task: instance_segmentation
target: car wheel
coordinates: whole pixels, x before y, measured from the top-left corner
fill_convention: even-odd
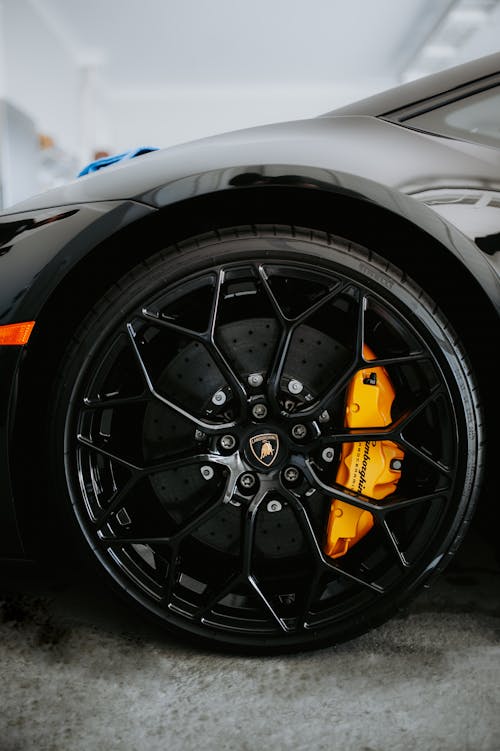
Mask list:
[[[116,284],[87,316],[66,354],[56,391],[50,446],[56,494],[89,553],[122,594],[175,632],[235,649],[271,651],[306,649],[350,638],[389,618],[454,552],[469,521],[480,482],[482,459],[481,417],[474,384],[460,343],[433,301],[403,273],[378,256],[338,238],[298,228],[257,227],[225,230],[193,239],[155,255]]]

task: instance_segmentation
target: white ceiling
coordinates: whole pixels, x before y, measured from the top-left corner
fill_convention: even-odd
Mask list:
[[[84,61],[97,63],[103,83],[117,91],[141,88],[157,89],[174,85],[263,84],[340,83],[361,78],[394,78],[408,62],[408,58],[451,4],[451,0],[303,0],[103,0],[32,0],[65,42]]]

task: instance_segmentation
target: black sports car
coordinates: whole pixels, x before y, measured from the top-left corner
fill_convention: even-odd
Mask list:
[[[498,342],[500,219],[500,53],[403,86],[324,116],[225,134],[130,159],[19,204],[0,216],[0,535],[3,557],[37,557],[49,548],[66,567],[73,549],[127,598],[175,632],[236,649],[273,651],[309,648],[349,638],[386,619],[451,559],[469,524],[483,483],[498,388],[493,357]]]

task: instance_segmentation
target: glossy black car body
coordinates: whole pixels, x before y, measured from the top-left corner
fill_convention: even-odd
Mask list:
[[[33,320],[37,322],[28,347],[0,346],[0,554],[6,558],[30,557],[37,548],[39,519],[44,516],[44,491],[40,486],[40,446],[46,441],[47,403],[60,358],[80,321],[113,281],[156,249],[215,228],[258,223],[291,224],[329,231],[380,252],[432,295],[462,337],[487,403],[492,376],[490,354],[498,334],[500,243],[500,150],[468,139],[454,139],[417,130],[410,124],[413,115],[500,85],[500,55],[494,55],[313,119],[265,126],[222,135],[156,152],[96,173],[18,204],[0,216],[0,325]]]

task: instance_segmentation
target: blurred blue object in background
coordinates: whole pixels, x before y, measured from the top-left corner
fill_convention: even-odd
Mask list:
[[[77,178],[97,171],[103,168],[123,160],[130,159],[153,151],[158,150],[158,147],[138,147],[138,148],[115,155],[108,156],[94,161],[85,166],[78,174]]]

